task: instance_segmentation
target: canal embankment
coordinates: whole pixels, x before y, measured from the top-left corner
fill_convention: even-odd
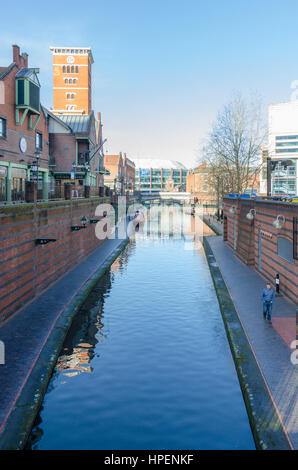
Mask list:
[[[222,224],[218,221],[217,220],[215,216],[211,215],[204,215],[203,218],[203,222],[217,235],[222,235]]]
[[[40,406],[64,339],[75,315],[95,284],[106,271],[126,245],[128,240],[109,239],[105,242],[36,299],[1,325],[0,330],[0,338],[5,346],[5,364],[1,365],[0,386],[0,449],[22,449],[30,432],[32,425]]]
[[[273,327],[265,322],[263,318],[260,293],[264,283],[263,279],[234,256],[229,248],[224,245],[221,237],[209,237],[204,239],[204,247],[220,306],[224,323],[242,390],[256,445],[258,449],[269,450],[277,449],[286,450],[297,448],[298,444],[297,435],[296,395],[297,391],[297,368],[290,362],[291,350],[275,327],[275,322],[273,318]],[[295,306],[280,297],[274,310],[274,316],[283,317],[283,325],[287,321],[294,325]],[[276,326],[280,323],[276,317]]]

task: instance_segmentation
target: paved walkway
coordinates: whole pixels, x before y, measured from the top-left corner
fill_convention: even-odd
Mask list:
[[[207,237],[215,257],[249,340],[251,344],[274,401],[277,407],[294,448],[298,450],[298,365],[292,365],[290,343],[296,339],[296,306],[281,296],[275,299],[272,315],[272,326],[264,321],[262,312],[261,291],[265,284],[264,280],[258,273],[241,262],[237,257],[233,255],[231,250],[223,241],[221,237]]]
[[[22,310],[0,325],[0,339],[5,345],[5,365],[0,365],[0,434],[3,429],[7,419],[14,407],[16,401],[32,370],[36,360],[44,346],[51,331],[61,313],[80,290],[84,283],[100,268],[124,240],[108,240],[78,265]]]

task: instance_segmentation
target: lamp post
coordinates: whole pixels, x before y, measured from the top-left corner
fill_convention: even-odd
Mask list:
[[[39,160],[40,150],[38,149],[36,149],[35,153],[34,151],[35,161],[32,162],[31,166],[31,170],[33,173],[33,182],[36,182],[37,186],[37,190],[38,188],[38,178]]]

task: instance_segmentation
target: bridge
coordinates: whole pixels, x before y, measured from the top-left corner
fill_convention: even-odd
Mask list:
[[[176,203],[174,202],[181,203],[190,203],[191,195],[191,193],[187,192],[183,192],[173,191],[169,192],[165,191],[140,191],[139,193],[139,197],[142,203],[143,202],[159,202],[164,201],[171,202]]]

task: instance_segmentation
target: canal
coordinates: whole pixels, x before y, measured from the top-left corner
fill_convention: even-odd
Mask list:
[[[183,239],[167,238],[145,239],[141,236],[130,242],[96,286],[74,320],[63,345],[62,350],[26,447],[37,449],[255,449],[254,443],[241,391],[226,335],[216,295],[203,249],[186,246]]]

